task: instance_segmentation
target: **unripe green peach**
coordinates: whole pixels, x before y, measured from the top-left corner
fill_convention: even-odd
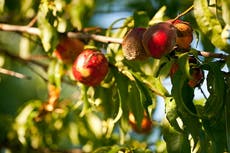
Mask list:
[[[126,59],[131,60],[144,60],[148,58],[149,57],[145,51],[145,50],[142,44],[142,39],[143,33],[147,30],[144,28],[134,28],[130,30],[125,36],[122,43],[122,47],[123,53]]]
[[[171,23],[167,22],[160,22],[150,27],[144,32],[143,36],[142,43],[146,51],[150,53],[152,57],[159,59],[165,55],[169,54],[174,48],[176,44],[176,35],[177,37],[176,29]]]

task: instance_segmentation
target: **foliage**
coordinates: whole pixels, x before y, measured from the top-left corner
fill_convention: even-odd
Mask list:
[[[102,10],[114,4],[120,3],[120,1],[66,0],[44,0],[40,1],[24,0],[19,1],[7,0],[0,0],[0,22],[15,25],[27,25],[22,31],[18,26],[14,26],[14,30],[6,30],[0,23],[0,67],[14,72],[7,75],[0,74],[0,116],[1,120],[0,127],[0,152],[91,152],[100,153],[107,152],[111,153],[120,152],[129,153],[133,152],[180,153],[215,153],[230,152],[230,105],[229,101],[230,95],[230,60],[229,56],[230,50],[230,2],[226,0],[217,1],[197,0],[185,2],[178,8],[180,1],[138,1],[121,2],[127,10],[134,9],[131,16],[114,21],[110,27],[93,27],[91,22],[100,7]],[[134,27],[143,27],[147,28],[159,22],[173,18],[191,5],[195,6],[192,12],[180,17],[191,24],[194,31],[194,42],[188,52],[182,52],[176,49],[171,53],[159,59],[149,58],[143,61],[128,61],[123,54],[121,44],[112,42],[106,43],[89,36],[95,35],[106,36],[102,38],[123,38],[128,31]],[[71,32],[75,33],[81,41],[85,44],[85,48],[99,49],[104,53],[109,63],[109,71],[105,79],[98,86],[92,87],[84,85],[74,80],[71,69],[72,65],[64,63],[53,54],[59,40],[65,36],[70,36]],[[187,82],[191,78],[189,60],[189,56],[194,56],[198,62],[197,67],[205,71],[204,83],[194,88],[190,87]],[[129,123],[129,113],[134,115],[138,126],[141,127],[141,123],[145,113],[153,119],[153,130],[147,134],[142,134],[134,132]],[[163,98],[165,116],[160,120],[155,120],[160,104]],[[173,77],[168,76],[173,62],[178,62],[180,68]],[[16,72],[29,76],[22,79],[14,77]],[[172,10],[171,6],[176,6],[179,12]],[[117,28],[117,22],[122,22],[121,26]],[[144,9],[145,2],[150,5]],[[160,6],[151,6],[154,2]],[[35,31],[24,31],[27,28]],[[206,52],[199,51],[203,48]],[[110,12],[114,11],[111,6]]]

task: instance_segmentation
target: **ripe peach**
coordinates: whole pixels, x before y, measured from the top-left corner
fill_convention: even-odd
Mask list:
[[[176,38],[177,34],[176,33],[176,29],[171,23],[167,22],[162,22],[158,23],[149,28],[144,32],[142,42],[144,47],[146,51],[150,53],[152,57],[159,59],[163,56],[171,52],[174,48],[176,44]]]
[[[196,64],[198,64],[197,60],[192,56],[190,58],[189,56],[190,71],[191,77],[188,82],[188,85],[193,88],[197,87],[198,86],[203,82],[204,78],[204,73],[202,69],[198,67],[196,67]],[[172,79],[173,76],[179,68],[179,64],[177,63],[173,63],[170,70],[170,74],[169,74]]]
[[[104,54],[99,51],[92,50],[90,49],[86,49],[78,55],[78,56],[74,62],[72,69],[73,74],[75,78],[75,79],[84,84],[90,86],[95,86],[100,84],[100,83],[105,77],[108,72],[108,62]]]
[[[186,22],[181,20],[169,20],[168,22],[172,23],[177,30],[177,34],[176,43],[179,49],[183,51],[188,51],[190,49],[190,45],[193,39],[193,30],[189,23],[190,22]]]
[[[134,115],[131,113],[129,113],[129,122],[133,130],[138,133],[142,134],[146,134],[151,132],[153,126],[151,118],[146,115],[146,113],[144,113],[144,116],[141,122],[141,127],[138,127],[138,126],[135,119]]]
[[[54,51],[54,55],[64,63],[73,63],[73,62],[80,53],[84,48],[84,43],[81,41],[80,40],[66,37],[64,38],[62,38],[58,44],[55,50]]]
[[[142,44],[142,39],[143,33],[147,30],[144,28],[134,28],[130,30],[125,36],[122,43],[122,48],[125,58],[129,60],[144,60],[148,58],[149,57],[145,51],[145,50]]]

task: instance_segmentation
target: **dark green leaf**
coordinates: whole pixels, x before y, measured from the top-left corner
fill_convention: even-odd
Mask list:
[[[147,27],[149,22],[149,18],[146,12],[142,11],[138,11],[140,12],[135,12],[133,16],[134,18],[134,27]]]
[[[127,97],[129,93],[128,92],[128,86],[129,82],[128,78],[123,75],[118,71],[114,68],[114,72],[116,84],[117,92],[118,92],[119,100],[121,105],[119,106],[122,108],[124,117],[127,119],[128,119],[129,110],[128,107]]]
[[[144,98],[142,102],[144,102],[142,104],[145,109],[146,111],[148,107],[149,106],[153,104],[151,94],[150,96],[150,91],[148,89],[144,84],[144,83],[139,80],[137,79],[139,78],[135,78],[135,79],[137,83],[138,88],[140,93],[144,94],[142,95],[143,97]]]
[[[175,100],[178,114],[181,119],[183,123],[183,127],[185,131],[191,134],[194,140],[195,144],[198,142],[199,137],[201,130],[201,125],[197,116],[193,111],[194,107],[193,100],[193,94],[187,85],[188,78],[189,77],[185,74],[188,73],[187,67],[185,66],[187,62],[187,56],[185,56],[186,54],[179,57],[179,61],[178,61],[180,66],[179,70],[175,73],[172,79],[172,95]],[[186,90],[190,93],[186,98],[183,94],[185,94]],[[185,87],[186,88],[188,89],[185,90]]]
[[[137,84],[134,82],[130,82],[128,90],[128,97],[126,98],[129,105],[130,110],[133,114],[137,123],[137,124],[140,128],[141,124],[141,122],[143,118],[144,114],[144,108],[142,104],[143,103],[142,101],[143,99],[141,98],[141,94],[138,89]]]
[[[203,125],[205,129],[205,131],[208,135],[208,138],[209,136],[211,142],[212,142],[211,146],[210,146],[213,153],[220,153],[224,152],[227,143],[226,142],[226,135],[225,124],[223,120],[222,119],[216,120],[217,119],[213,119],[211,120],[203,120]],[[222,117],[224,118],[223,115]],[[224,115],[224,112],[223,113]]]
[[[224,83],[224,79],[223,72],[221,72],[222,63],[213,62],[211,64],[210,62],[207,66],[209,70],[207,77],[207,87],[210,94],[210,95],[207,100],[204,107],[204,110],[201,115],[205,117],[211,118],[214,117],[218,117],[217,113],[218,114],[219,114],[223,107],[224,101],[225,88]],[[206,66],[205,64],[204,66]]]
[[[226,126],[226,135],[227,149],[229,153],[230,151],[230,101],[229,103],[230,95],[230,84],[228,84],[227,87],[225,95],[225,120],[226,124],[225,122]],[[227,79],[229,80],[230,78],[228,77]]]

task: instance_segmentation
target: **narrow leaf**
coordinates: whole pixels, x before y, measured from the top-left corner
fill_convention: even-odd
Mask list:
[[[170,153],[190,153],[190,146],[189,142],[188,137],[185,133],[181,133],[177,131],[166,122],[165,124],[164,122],[163,135],[164,135],[163,137],[167,145],[167,152]]]
[[[209,72],[207,76],[207,85],[210,95],[207,100],[204,107],[204,111],[201,115],[205,117],[211,118],[214,117],[218,117],[217,113],[218,114],[221,113],[222,107],[223,109],[225,88],[224,85],[224,77],[222,72],[221,71],[221,63],[213,62],[211,63],[209,63],[208,66]]]
[[[216,47],[227,52],[229,52],[230,50],[230,46],[229,42],[221,37],[222,32],[222,28],[220,23],[215,15],[210,10],[208,6],[207,0],[194,0],[194,12],[195,18],[199,27],[203,33],[207,36]]]

